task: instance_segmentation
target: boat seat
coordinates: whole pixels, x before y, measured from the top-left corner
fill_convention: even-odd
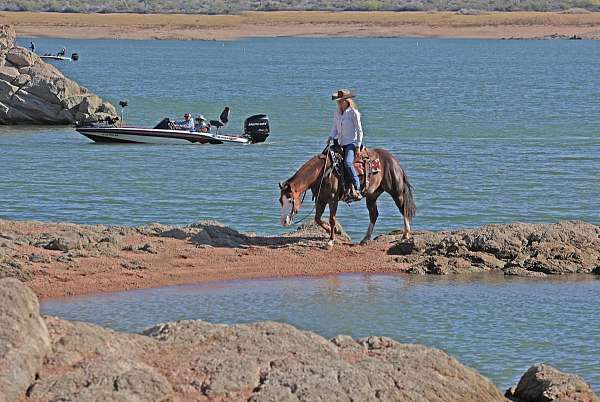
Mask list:
[[[159,122],[154,128],[155,129],[171,129],[171,121],[169,118],[165,118]]]
[[[230,109],[227,105],[220,115],[219,120],[211,120],[209,121],[210,125],[215,127],[218,128],[222,127],[226,124],[227,124],[229,120]]]

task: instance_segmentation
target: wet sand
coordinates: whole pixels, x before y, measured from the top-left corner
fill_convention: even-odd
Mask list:
[[[560,38],[575,36],[585,39],[600,39],[600,13],[514,12],[497,12],[472,15],[465,15],[452,12],[321,12],[297,11],[293,12],[249,12],[238,15],[213,15],[117,14],[35,13],[29,12],[0,12],[0,23],[14,24],[19,36],[36,37],[57,37],[87,39],[141,39],[230,40],[248,37],[326,37],[330,36],[353,37],[415,37],[513,39],[536,39],[553,36]]]

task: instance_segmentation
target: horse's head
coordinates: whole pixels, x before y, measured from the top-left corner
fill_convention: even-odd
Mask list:
[[[295,216],[297,215],[301,205],[301,192],[295,191],[292,185],[289,181],[279,183],[280,191],[281,216],[280,221],[282,226],[286,227],[291,225]]]

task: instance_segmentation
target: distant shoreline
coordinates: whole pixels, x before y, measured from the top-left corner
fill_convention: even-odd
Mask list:
[[[253,37],[396,37],[441,38],[506,39],[538,39],[551,38],[566,39],[571,37],[600,40],[600,12],[569,13],[565,12],[493,12],[469,15],[452,12],[364,12],[291,11],[287,12],[248,12],[237,15],[151,14],[89,14],[33,12],[0,12],[0,24],[13,24],[19,36],[32,37],[51,37],[75,39],[122,39],[231,40]]]

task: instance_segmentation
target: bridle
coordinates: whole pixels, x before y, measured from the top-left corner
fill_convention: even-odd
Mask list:
[[[329,156],[329,150],[330,146],[328,145],[327,149],[327,153],[325,158],[325,162],[321,176],[321,178],[318,189],[316,197],[314,198],[315,202],[311,211],[306,214],[303,218],[296,222],[292,219],[298,214],[299,208],[303,203],[306,197],[308,190],[308,188],[304,193],[300,202],[298,209],[296,208],[296,204],[295,197],[291,197],[291,202],[292,206],[291,211],[289,216],[292,223],[298,224],[305,220],[309,216],[315,211],[316,202],[319,198],[324,178],[326,173]],[[331,174],[332,170],[328,173]]]

